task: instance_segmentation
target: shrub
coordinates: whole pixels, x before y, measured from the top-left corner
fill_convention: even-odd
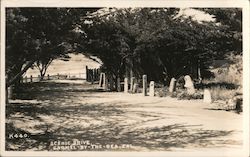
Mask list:
[[[226,101],[234,97],[234,96],[237,92],[237,90],[232,89],[228,89],[221,87],[214,87],[210,88],[210,89],[212,100],[222,100]]]
[[[176,91],[170,94],[172,95],[169,96],[174,97],[175,97],[180,100],[185,99],[185,100],[198,99],[203,99],[203,92],[199,90],[198,90],[193,94],[186,93],[188,92],[184,90],[178,90]]]
[[[232,55],[227,56],[227,59],[229,63],[230,64],[226,67],[222,67],[218,68],[212,70],[214,74],[215,78],[211,81],[216,82],[225,82],[225,83],[237,85],[242,86],[242,82],[243,66],[242,55],[236,55],[230,54]]]
[[[166,97],[168,92],[168,91],[167,87],[162,87],[164,88],[155,88],[155,96],[162,97]]]

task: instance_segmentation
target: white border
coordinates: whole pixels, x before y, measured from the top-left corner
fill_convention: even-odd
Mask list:
[[[250,58],[249,51],[249,35],[250,37],[249,28],[249,2],[246,0],[216,0],[218,1],[212,0],[203,1],[199,0],[180,0],[176,1],[172,0],[136,0],[132,1],[124,0],[104,0],[100,1],[94,0],[46,0],[48,1],[40,0],[1,0],[1,52],[0,56],[1,62],[1,94],[0,98],[1,104],[1,138],[0,136],[1,144],[1,152],[0,156],[26,156],[72,156],[139,156],[149,156],[147,157],[156,156],[201,156],[249,156],[249,149],[250,151],[249,142],[249,103],[250,105],[249,98],[249,86],[250,88],[249,79],[249,66],[250,66],[249,62]],[[5,151],[5,93],[5,75],[4,77],[5,69],[5,7],[198,7],[202,8],[203,7],[207,8],[211,7],[218,8],[236,7],[243,8],[243,74],[243,96],[244,110],[243,114],[244,116],[243,120],[244,132],[244,150],[237,152],[192,152],[132,152],[107,152],[109,151],[101,152],[94,151],[78,152],[58,152],[38,151],[32,152],[10,151]]]
[[[233,0],[216,0],[218,1],[210,0],[177,0],[179,1],[171,0],[45,0],[2,0],[2,5],[6,7],[243,7],[249,4],[247,0],[238,0],[237,3]]]

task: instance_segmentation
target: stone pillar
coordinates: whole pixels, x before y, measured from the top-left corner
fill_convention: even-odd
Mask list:
[[[130,87],[130,91],[133,92],[133,86],[135,82],[135,77],[131,77]]]
[[[128,93],[128,78],[124,78],[124,93]]]
[[[132,94],[133,93],[137,93],[138,91],[138,83],[134,83],[133,88]]]
[[[59,79],[59,72],[57,75],[57,79]]]
[[[154,81],[150,81],[149,93],[150,94],[148,95],[153,97],[155,93],[154,86]]]
[[[118,76],[117,81],[117,91],[120,92],[121,92],[121,87],[120,78]]]
[[[210,91],[207,89],[204,90],[203,101],[205,103],[210,103],[208,104],[212,103],[212,99]]]
[[[176,89],[176,79],[174,78],[172,78],[170,82],[169,88],[169,92],[171,92],[171,93],[175,91]]]
[[[187,75],[184,77],[185,83],[184,87],[187,89],[187,93],[190,94],[194,94],[195,92],[195,90],[193,82],[190,76],[188,75]]]
[[[30,78],[30,82],[33,82],[33,78],[31,74]]]
[[[147,96],[147,75],[143,75],[143,95],[146,96]]]
[[[48,81],[50,79],[50,75],[48,73],[47,77]]]

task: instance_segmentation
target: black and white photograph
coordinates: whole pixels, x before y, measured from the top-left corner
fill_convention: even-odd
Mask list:
[[[126,1],[127,5],[107,4],[103,2],[97,5],[85,5],[84,1],[75,6],[76,1],[72,1],[72,5],[51,4],[46,1],[33,5],[14,5],[6,0],[1,5],[1,156],[89,156],[103,156],[107,153],[111,156],[137,155],[146,156],[158,155],[165,156],[196,156],[236,156],[243,157],[248,156],[249,136],[249,68],[249,35],[245,35],[249,28],[249,3],[240,3],[234,6],[228,4],[224,0],[225,6],[197,5],[192,5],[194,1],[184,1],[186,5],[169,4],[167,0],[162,5],[155,5],[153,0],[150,6],[139,3],[135,5]]]

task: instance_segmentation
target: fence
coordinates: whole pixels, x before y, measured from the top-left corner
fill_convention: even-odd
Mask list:
[[[98,68],[99,69],[94,68],[96,69],[89,69],[87,65],[86,67],[86,81],[91,82],[99,81],[100,77],[100,69]]]
[[[42,79],[40,75],[39,75],[35,77],[33,75],[22,77],[20,80],[21,83],[35,82],[39,82],[43,80],[62,80],[66,79],[70,80],[75,79],[86,79],[86,73],[76,73],[60,74],[59,73],[55,75],[49,75],[49,74]]]

